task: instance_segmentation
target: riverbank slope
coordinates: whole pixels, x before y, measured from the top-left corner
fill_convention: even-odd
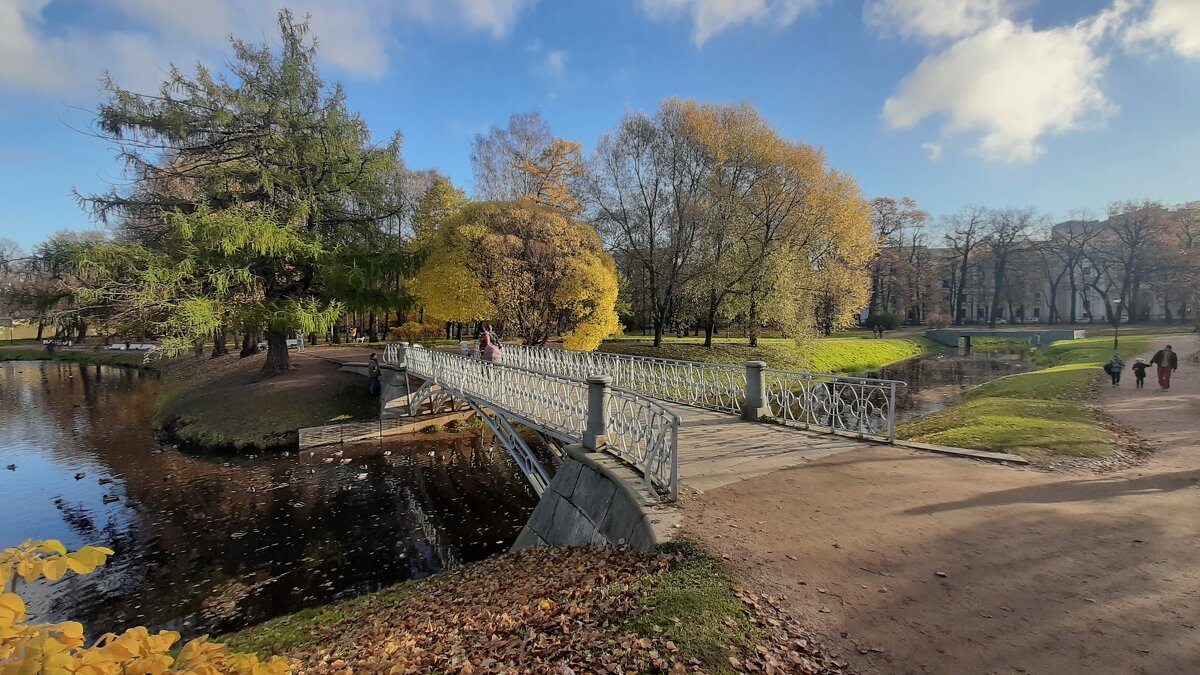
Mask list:
[[[288,449],[297,446],[297,429],[345,421],[373,419],[378,416],[378,400],[368,394],[366,377],[339,371],[339,364],[321,356],[333,354],[321,348],[291,354],[292,368],[288,373],[267,379],[258,377],[265,355],[260,354],[242,359],[233,354],[214,359],[181,357],[160,363],[162,380],[156,406],[155,425],[166,432],[175,441],[198,449],[239,451],[243,452]]]
[[[1109,336],[1057,342],[1033,353],[1033,360],[1046,367],[1041,370],[1011,375],[991,381],[967,392],[964,402],[899,427],[897,434],[901,439],[944,445],[1017,454],[1044,463],[1059,463],[1063,457],[1084,459],[1089,461],[1121,453],[1130,440],[1096,406],[1098,392],[1107,385],[1101,367],[1113,354],[1112,340]],[[1151,335],[1121,335],[1119,351],[1127,364],[1147,349]],[[1128,370],[1124,386],[1133,387],[1132,375]]]
[[[834,673],[843,671],[836,660],[826,655],[794,621],[785,621],[774,608],[779,600],[741,592],[724,565],[692,543],[668,545],[649,555],[618,547],[537,548],[494,558],[418,581],[407,582],[340,604],[311,609],[219,638],[235,649],[288,656],[300,662],[302,672],[476,672],[594,672],[615,667],[619,672],[726,673],[741,671]]]

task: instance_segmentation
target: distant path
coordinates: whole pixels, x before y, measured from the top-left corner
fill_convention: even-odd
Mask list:
[[[784,607],[818,631],[857,668],[869,673],[1200,673],[1200,366],[1182,361],[1170,393],[1134,390],[1132,374],[1117,390],[1102,390],[1099,403],[1154,444],[1158,452],[1139,466],[1107,474],[1048,474],[883,447],[846,452],[685,497],[687,530],[730,561],[754,589],[786,597]],[[1196,336],[1154,339],[1155,349],[1170,340],[1184,359],[1196,350]]]
[[[1133,373],[1128,367],[1122,376],[1121,386],[1104,388],[1100,404],[1119,421],[1133,428],[1156,448],[1155,465],[1181,468],[1198,466],[1200,454],[1200,366],[1189,358],[1200,348],[1196,334],[1159,337],[1151,341],[1149,351],[1143,355],[1148,362],[1155,352],[1170,343],[1180,356],[1179,370],[1173,375],[1170,392],[1160,392],[1153,366],[1148,370],[1145,389],[1136,390]]]

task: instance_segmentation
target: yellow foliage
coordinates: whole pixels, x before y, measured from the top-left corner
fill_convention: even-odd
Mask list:
[[[568,347],[592,350],[606,337],[621,331],[615,308],[618,289],[615,265],[591,226],[570,217],[562,209],[538,206],[525,199],[510,203],[471,204],[443,226],[427,262],[418,275],[412,289],[431,318],[449,321],[491,319],[503,325],[505,332],[533,344],[543,343],[559,326],[567,330]]]
[[[165,631],[153,635],[144,627],[132,628],[120,635],[110,633],[101,637],[90,647],[86,647],[83,624],[71,621],[54,624],[26,624],[26,606],[18,593],[0,590],[0,675],[50,674],[105,675],[127,674],[134,675],[164,673],[272,675],[290,672],[290,663],[280,656],[263,663],[255,655],[232,653],[222,645],[208,642],[207,637],[200,637],[184,645],[176,658],[169,652],[180,639],[178,632]],[[18,578],[28,583],[43,578],[53,581],[60,579],[69,571],[86,575],[102,564],[113,551],[109,548],[86,546],[72,554],[56,539],[37,542],[28,541],[0,552],[0,589],[15,588]]]

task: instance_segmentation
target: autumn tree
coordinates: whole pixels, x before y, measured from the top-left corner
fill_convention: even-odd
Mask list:
[[[1029,247],[1029,238],[1035,223],[1035,216],[1032,209],[1000,209],[988,211],[984,219],[983,240],[992,269],[992,295],[989,312],[988,323],[989,327],[994,328],[999,317],[1001,302],[1005,294],[1006,278],[1015,255]]]
[[[99,131],[117,146],[134,183],[134,189],[84,197],[99,217],[118,226],[119,234],[85,260],[91,274],[103,281],[90,291],[89,300],[103,304],[129,303],[152,317],[169,354],[232,323],[265,332],[269,349],[262,374],[271,376],[288,370],[287,338],[297,332],[325,332],[345,307],[331,288],[330,272],[337,270],[343,252],[371,245],[383,225],[399,213],[396,185],[401,169],[398,138],[383,146],[373,145],[365,121],[347,109],[341,85],[327,87],[316,70],[316,48],[306,25],[284,10],[279,17],[281,44],[278,50],[234,39],[229,78],[214,76],[201,66],[191,77],[174,67],[156,94],[139,94],[107,81],[98,117]]]
[[[631,282],[633,307],[648,314],[656,346],[660,346],[668,323],[676,316],[692,280],[703,272],[696,264],[699,247],[701,204],[708,167],[703,153],[690,132],[683,101],[668,98],[652,117],[639,110],[627,113],[615,129],[603,134],[589,162],[584,185],[592,219]]]
[[[582,206],[574,193],[574,184],[582,174],[582,149],[579,143],[555,137],[549,125],[536,113],[512,115],[504,128],[493,126],[487,134],[477,134],[474,140],[471,159],[478,197],[485,200],[502,201],[528,200],[537,205],[561,209],[569,213],[577,213]]]
[[[900,198],[878,197],[870,201],[871,221],[879,252],[870,267],[870,294],[867,309],[872,314],[900,309],[905,305],[920,304],[922,267],[929,262],[922,257],[927,250],[923,237],[922,230],[928,218],[927,214],[919,209],[915,201],[908,197]]]
[[[414,290],[430,317],[450,321],[471,321],[489,319],[501,324],[505,333],[518,336],[527,344],[544,344],[554,333],[565,333],[564,346],[574,349],[594,350],[603,339],[620,331],[615,308],[618,290],[615,266],[592,227],[555,209],[522,201],[478,203],[467,205],[439,229],[428,260],[414,283]]]

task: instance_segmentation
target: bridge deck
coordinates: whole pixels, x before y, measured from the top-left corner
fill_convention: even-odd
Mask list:
[[[787,468],[838,453],[878,446],[879,444],[838,435],[811,432],[775,424],[747,422],[732,414],[667,403],[683,419],[678,434],[679,479],[685,487],[703,492],[724,485]]]

